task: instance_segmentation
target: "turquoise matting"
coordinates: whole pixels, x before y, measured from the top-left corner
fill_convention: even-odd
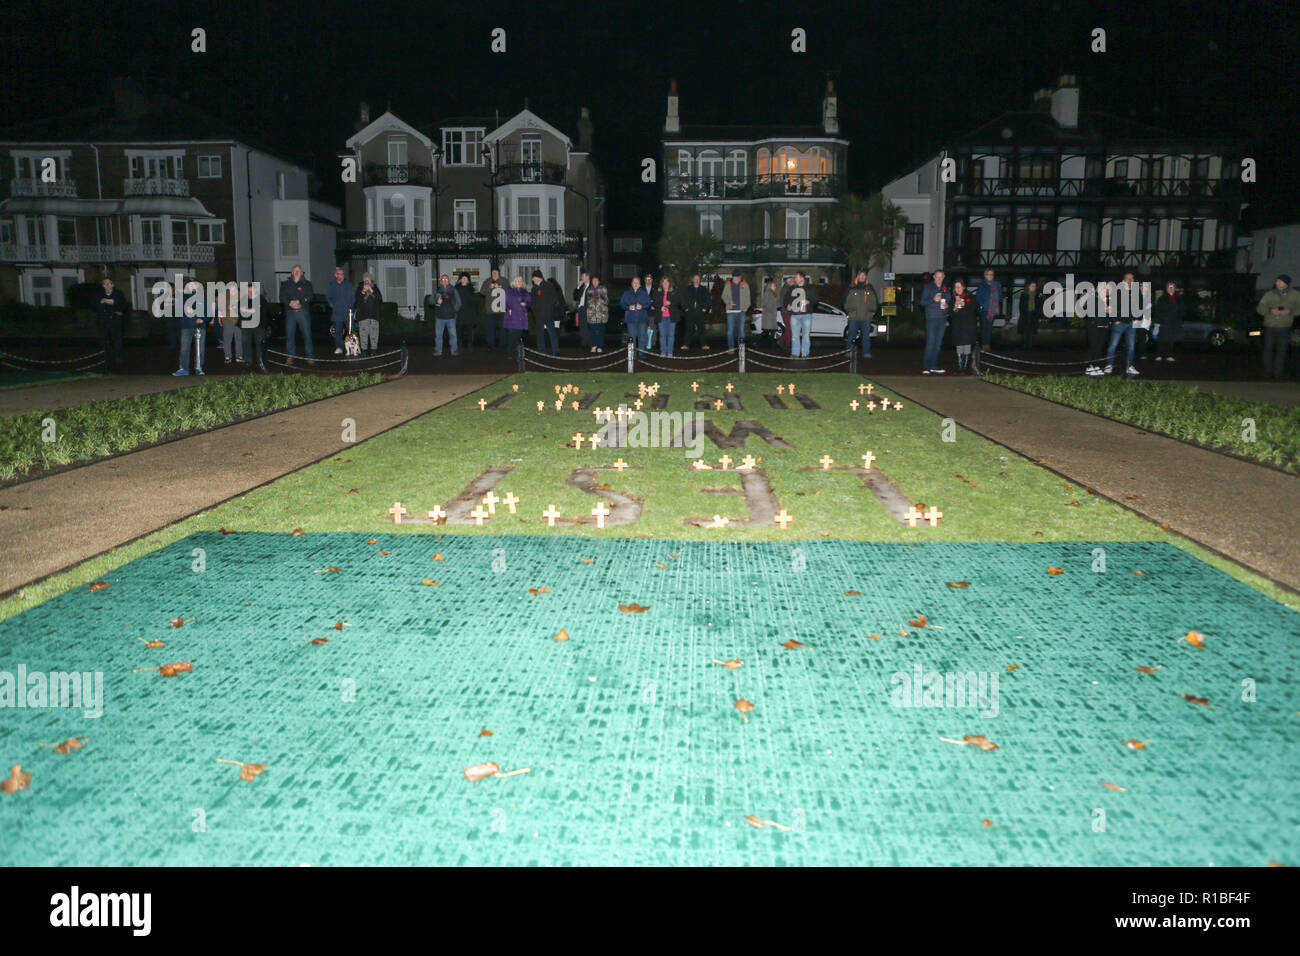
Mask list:
[[[197,533],[106,575],[107,590],[77,589],[0,623],[0,672],[103,671],[105,707],[97,720],[70,708],[0,709],[0,763],[33,771],[30,790],[0,796],[0,863],[61,865],[538,864],[1256,865],[1300,862],[1299,615],[1165,543],[726,543],[485,535],[277,534]],[[998,676],[996,700],[904,708],[896,695],[916,671]],[[531,773],[470,783],[461,771],[486,760]],[[191,660],[194,672],[170,678],[131,669]],[[251,783],[216,758],[269,765]],[[991,752],[939,740],[981,734],[999,746]],[[40,744],[87,736],[85,747],[63,756]],[[1203,649],[1179,640],[1191,629],[1206,635]],[[1106,573],[1094,573],[1095,548],[1105,549]],[[746,825],[747,814],[793,829]],[[941,628],[908,626],[919,612]],[[734,700],[754,703],[746,723]]]

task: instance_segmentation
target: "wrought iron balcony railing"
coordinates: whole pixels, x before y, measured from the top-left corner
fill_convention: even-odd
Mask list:
[[[843,253],[831,246],[807,239],[761,239],[757,240],[723,240],[720,260],[724,263],[783,263],[820,262],[843,263],[845,259]]]
[[[665,185],[665,198],[670,200],[751,199],[798,197],[811,198],[837,198],[844,193],[844,181],[839,175],[807,174],[767,175],[748,177],[704,176],[669,173]]]
[[[9,192],[12,197],[49,197],[76,198],[76,182],[72,179],[64,179],[53,182],[45,182],[38,178],[20,177],[10,180]]]
[[[434,181],[432,166],[403,164],[388,165],[372,163],[367,163],[363,170],[363,186],[401,185],[432,186]]]
[[[107,244],[43,244],[37,245],[9,243],[0,245],[0,262],[81,263],[140,262],[180,262],[202,264],[215,262],[215,249],[210,245],[173,243],[169,251],[164,244],[150,243]]]
[[[537,162],[533,163],[505,163],[499,164],[493,175],[493,185],[529,183],[560,185],[565,184],[567,171],[564,164],[554,163]]]
[[[190,197],[189,180],[184,178],[154,178],[128,178],[123,181],[123,195],[128,196],[159,196]]]
[[[1240,182],[1232,176],[1215,179],[1148,179],[1132,180],[1120,178],[1002,178],[967,177],[954,184],[953,198],[978,197],[1012,197],[1097,199],[1139,197],[1162,198],[1213,198],[1234,196],[1239,190]]]
[[[349,259],[376,258],[407,258],[417,262],[421,259],[440,256],[461,255],[487,256],[532,253],[562,256],[582,256],[584,249],[584,234],[578,231],[533,230],[469,231],[462,230],[440,231],[343,231],[338,234],[336,252],[339,257]]]
[[[955,249],[949,248],[945,260],[950,266],[975,270],[986,268],[1050,268],[1092,270],[1160,269],[1169,270],[1235,270],[1235,250],[1202,251],[1072,250]]]

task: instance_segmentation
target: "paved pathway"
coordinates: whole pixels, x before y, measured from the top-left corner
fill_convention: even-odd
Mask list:
[[[1292,589],[1300,590],[1300,478],[970,378],[882,376],[875,381],[1035,461],[1042,460],[1054,470]]]
[[[410,376],[142,451],[0,489],[0,595],[130,541],[346,448],[342,439],[340,422],[344,417],[355,419],[358,442],[491,383],[498,375],[446,377]]]

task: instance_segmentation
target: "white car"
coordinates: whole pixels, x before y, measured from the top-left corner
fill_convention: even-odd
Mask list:
[[[846,312],[836,307],[820,301],[813,308],[810,337],[827,337],[844,339],[848,321]],[[750,308],[751,330],[756,335],[762,335],[762,317],[760,307]],[[776,338],[784,333],[784,316],[778,310]]]

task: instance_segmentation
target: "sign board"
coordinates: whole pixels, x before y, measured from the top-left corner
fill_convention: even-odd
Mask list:
[[[895,279],[895,273],[888,272],[883,275],[884,281],[891,281]]]
[[[884,290],[884,303],[894,303],[896,300],[896,288],[892,286],[887,286]]]
[[[881,308],[881,314],[885,316],[897,316],[897,306],[894,304],[884,304]]]

